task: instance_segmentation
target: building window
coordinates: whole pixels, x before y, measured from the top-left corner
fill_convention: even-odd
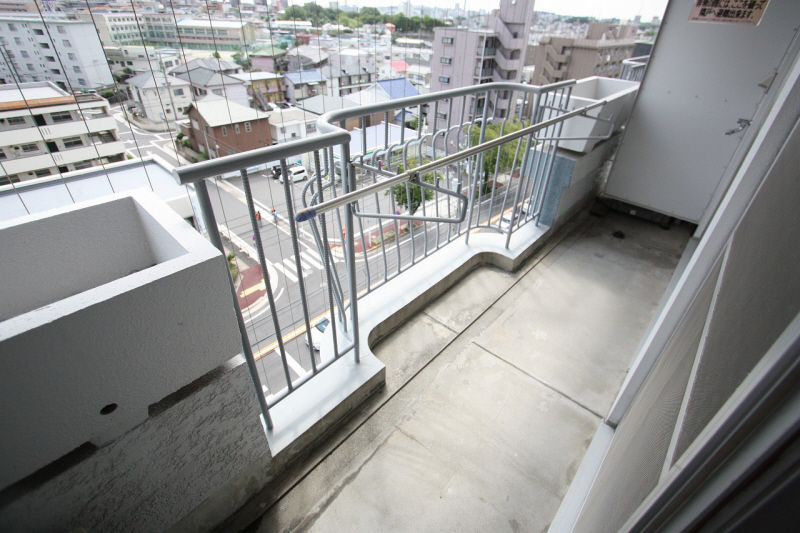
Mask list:
[[[83,162],[77,163],[73,166],[75,170],[79,170],[83,169],[90,168],[93,166],[91,161],[85,161]]]
[[[78,77],[78,82],[80,86],[86,86],[87,84],[85,79],[79,78]]]
[[[182,89],[175,89],[174,88],[173,93],[176,96],[180,96],[184,95],[184,90]]]
[[[35,35],[39,35],[40,36],[44,35],[44,31],[40,29],[34,29],[33,32]]]
[[[439,79],[440,82],[443,83],[449,84],[450,82],[450,77],[440,76]]]
[[[235,124],[234,126],[235,132],[236,134],[240,134],[240,128],[239,124]]]
[[[436,115],[437,119],[441,119],[446,120],[447,118],[447,114],[445,113],[437,113]]]
[[[223,92],[222,89],[213,89],[212,92],[214,95],[223,96]]]
[[[251,123],[249,122],[245,122],[245,130],[246,132],[250,132],[252,131],[251,127]]]
[[[62,34],[66,34],[66,30],[65,30],[64,26],[57,26],[57,29],[58,33]]]
[[[45,59],[49,62],[55,62],[55,58],[51,56],[45,56]]]
[[[79,73],[81,72],[81,68],[78,66],[73,66],[73,71],[77,73]]]
[[[39,149],[38,145],[34,143],[27,143],[29,144],[24,144],[20,146],[23,152],[27,153],[34,152],[38,151]]]
[[[452,37],[443,37],[442,39],[442,43],[447,45],[452,44],[453,44],[454,40]]]
[[[50,49],[50,47],[49,43],[39,43],[39,47],[45,49]]]
[[[77,60],[76,55],[73,53],[68,53],[68,59],[73,61]]]
[[[221,128],[222,128],[222,132],[223,136],[227,136],[227,130],[226,126],[223,125]]]
[[[62,72],[58,69],[50,69],[51,73],[56,75],[60,75],[61,73]]]
[[[42,169],[34,171],[34,174],[38,177],[42,177],[49,176],[53,173],[48,169]]]
[[[62,141],[65,148],[71,148],[81,146],[85,145],[84,144],[80,137],[69,137],[71,138],[66,138]]]
[[[22,57],[25,58],[29,58],[30,56],[28,52],[24,50],[22,50],[21,53]]]
[[[18,31],[16,25],[12,23],[9,23],[8,25],[8,29],[11,31]]]
[[[26,122],[24,117],[10,117],[6,119],[8,124],[11,125],[25,124]]]
[[[68,47],[68,48],[72,46],[69,40],[62,40],[62,44],[66,47]]]
[[[26,66],[29,71],[33,71],[35,70],[33,64],[26,64]]]
[[[51,113],[51,118],[54,123],[58,123],[72,121],[72,114],[68,111],[63,111],[61,112],[57,112]]]
[[[127,61],[127,63],[126,61],[127,65],[132,66],[133,64],[133,62],[131,61]]]
[[[21,39],[19,37],[15,37],[14,40],[16,45],[21,45],[22,43]]]
[[[5,153],[1,148],[0,151],[0,160],[4,160],[8,158],[7,157]]]
[[[441,63],[445,64],[449,64],[448,65],[452,63],[452,58],[447,57],[443,57],[441,58],[440,59]]]

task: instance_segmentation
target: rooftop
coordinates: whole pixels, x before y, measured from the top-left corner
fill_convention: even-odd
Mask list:
[[[234,62],[213,58],[197,58],[189,61],[176,67],[169,72],[172,74],[183,73],[198,68],[203,68],[217,72],[232,70],[240,70],[241,66]]]
[[[185,72],[181,72],[175,75],[176,77],[187,81],[195,85],[205,86],[238,85],[243,82],[239,79],[235,78],[230,75],[223,74],[206,68],[197,67]]]
[[[216,95],[211,94],[200,100],[192,103],[191,106],[196,108],[207,124],[212,127],[268,118],[270,118],[270,114],[266,113],[250,108]]]
[[[127,83],[140,89],[157,87],[164,87],[168,85],[173,86],[183,86],[190,85],[188,81],[180,78],[155,71],[156,72],[145,72],[128,78]]]
[[[304,110],[317,115],[321,115],[327,112],[352,107],[359,105],[342,97],[334,97],[326,95],[319,95],[299,101],[297,105]]]
[[[311,70],[307,70],[286,72],[283,74],[285,79],[289,80],[294,85],[305,83],[317,83],[327,81],[327,79],[322,73],[320,69],[313,69]]]
[[[239,80],[246,82],[262,80],[275,79],[282,78],[282,75],[268,72],[246,72],[248,73],[235,74],[231,74],[230,76]]]
[[[33,107],[37,107],[75,102],[75,98],[55,85],[49,82],[33,82],[29,83],[0,85],[0,110],[4,111],[21,108]]]

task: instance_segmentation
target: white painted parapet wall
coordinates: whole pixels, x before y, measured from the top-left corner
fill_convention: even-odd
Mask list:
[[[0,435],[0,456],[5,458],[0,469],[0,490],[22,479],[88,442],[97,446],[107,444],[149,419],[149,408],[242,352],[223,255],[150,192],[136,191],[17,219],[0,227],[0,381]]]

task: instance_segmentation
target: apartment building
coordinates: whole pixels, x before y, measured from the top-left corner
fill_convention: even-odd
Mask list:
[[[81,21],[93,22],[97,29],[96,35],[100,37],[103,44],[108,46],[117,45],[123,45],[142,44],[145,21],[141,13],[137,14],[132,11],[119,11],[103,10],[103,8],[95,8],[90,12],[86,11],[77,15]],[[94,36],[94,27],[92,31]]]
[[[595,75],[607,77],[618,77],[622,70],[622,62],[632,56],[636,44],[635,40],[636,30],[635,26],[625,26],[591,23],[584,38],[543,36],[535,48],[533,85],[543,85],[569,79],[580,79]]]
[[[0,84],[52,81],[66,91],[80,91],[113,85],[113,79],[93,24],[89,22],[62,20],[45,20],[31,16],[0,16],[0,44],[3,48],[0,58]]]
[[[188,138],[195,151],[208,153],[212,158],[244,152],[273,144],[270,126],[270,115],[215,95],[210,95],[202,100],[192,103],[186,113],[189,119],[188,124],[181,124],[181,130]]]
[[[501,0],[499,9],[493,11],[487,18],[487,27],[479,29],[441,27],[435,28],[431,69],[430,88],[433,92],[491,82],[520,82],[529,32],[529,24],[532,13],[532,0]],[[490,105],[497,105],[496,118],[502,118],[515,114],[516,104],[507,92]],[[482,113],[484,102],[483,97],[470,97],[467,102],[469,113]],[[450,117],[444,111],[434,118],[436,128],[444,127]],[[453,113],[455,117],[461,117],[461,100],[453,102]]]
[[[111,115],[109,103],[104,99],[95,95],[74,96],[60,89],[53,82],[34,82],[18,84],[0,85],[0,185],[60,174],[123,160],[125,150],[124,143],[118,140],[116,121]]]
[[[319,69],[288,72],[283,73],[286,87],[286,98],[293,104],[303,99],[319,95],[327,94],[327,86],[328,80]]]
[[[378,80],[378,74],[373,55],[368,51],[351,48],[331,52],[328,60],[328,64],[322,67],[321,71],[328,81],[328,95],[333,96],[343,96],[360,90]]]
[[[269,110],[268,102],[281,102],[286,99],[285,92],[285,87],[282,75],[269,72],[249,72],[240,74],[231,74],[230,76],[243,82],[248,94],[255,102],[260,107],[265,110]]]
[[[181,45],[176,27],[177,22],[189,17],[190,16],[172,10],[162,13],[145,13],[143,17],[146,28],[146,36],[149,43],[156,45],[175,47],[179,47]]]
[[[130,95],[136,106],[136,110],[146,117],[149,121],[158,122],[178,120],[185,118],[185,113],[193,99],[193,93],[191,85],[188,81],[156,71],[154,72],[144,72],[128,79]]]
[[[232,51],[245,49],[255,42],[255,28],[251,23],[230,20],[184,19],[177,23],[178,34],[182,46],[190,49],[207,50],[223,50]]]

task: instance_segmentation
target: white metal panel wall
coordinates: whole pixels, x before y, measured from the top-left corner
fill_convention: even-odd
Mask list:
[[[728,187],[720,182],[744,133],[725,135],[726,131],[736,128],[738,118],[752,119],[765,91],[758,85],[776,71],[800,25],[800,8],[795,0],[771,0],[759,26],[688,22],[694,1],[673,0],[669,6],[619,153],[605,191],[606,195],[688,221],[700,222],[717,186]]]

